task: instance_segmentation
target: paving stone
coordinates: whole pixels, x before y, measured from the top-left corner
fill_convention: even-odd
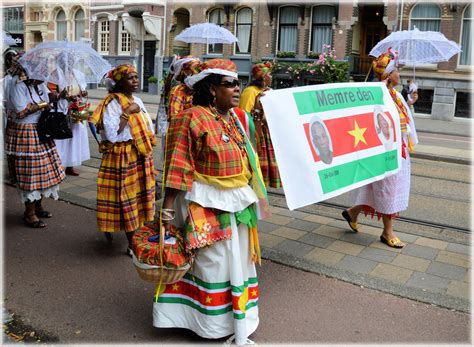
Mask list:
[[[454,280],[449,283],[446,293],[453,296],[458,297],[460,297],[469,300],[471,299],[471,295],[470,284],[468,283],[457,281]]]
[[[285,238],[279,236],[263,233],[259,233],[259,241],[262,247],[273,248],[277,245],[285,240]]]
[[[472,277],[472,272],[470,268],[466,273],[464,278],[464,282],[471,283]]]
[[[379,241],[375,241],[369,245],[369,247],[374,248],[380,249],[395,253],[401,253],[403,249],[399,249],[387,246],[387,245]]]
[[[367,225],[360,225],[359,223],[359,233],[363,233],[373,235],[379,237],[381,234],[383,229],[375,227]]]
[[[419,237],[415,242],[415,244],[419,245],[433,248],[443,250],[447,248],[448,242],[444,241],[427,238],[423,237]]]
[[[365,234],[359,233],[355,233],[351,231],[347,231],[341,238],[341,240],[348,242],[365,246],[369,245],[376,240],[376,237],[372,235]]]
[[[398,283],[405,284],[412,275],[413,271],[403,268],[395,266],[389,264],[379,263],[369,275],[385,279],[394,282]]]
[[[96,200],[97,196],[97,192],[95,191],[90,191],[91,190],[82,193],[78,193],[77,195],[84,198],[94,200]]]
[[[66,181],[63,181],[60,185],[60,190],[64,190],[69,189],[77,186],[73,184]]]
[[[377,266],[377,262],[349,255],[346,255],[338,264],[337,262],[337,267],[347,270],[360,273],[368,274]]]
[[[286,225],[287,227],[301,230],[309,232],[315,230],[318,226],[319,228],[319,224],[299,219],[295,219],[291,221]]]
[[[274,249],[296,257],[303,257],[312,250],[313,250],[313,246],[308,245],[297,241],[291,240],[285,240],[272,248]]]
[[[358,257],[360,257],[378,262],[387,263],[391,263],[396,256],[397,255],[392,252],[391,252],[384,250],[367,247],[363,249],[361,253],[358,254]]]
[[[396,256],[396,257],[392,262],[391,264],[397,266],[416,271],[422,272],[426,272],[426,271],[430,265],[430,260],[420,258],[402,254],[400,254]]]
[[[270,212],[273,214],[283,214],[280,212],[285,211],[289,211],[286,209],[284,209],[280,207],[274,206],[270,206]]]
[[[407,243],[415,243],[416,241],[419,237],[417,236],[405,233],[396,231],[396,234],[402,242]]]
[[[304,212],[298,211],[292,211],[285,209],[281,209],[278,213],[278,214],[289,217],[293,218],[297,218],[302,219],[307,218],[310,214]]]
[[[83,193],[90,192],[90,190],[84,187],[78,186],[73,186],[73,187],[66,189],[60,189],[66,192],[70,194],[73,194],[77,195]]]
[[[341,253],[332,251],[325,249],[316,247],[311,251],[307,254],[306,254],[304,258],[315,262],[321,263],[325,265],[334,265],[340,261],[345,255]]]
[[[454,243],[449,243],[447,247],[446,248],[447,251],[469,255],[471,254],[472,248],[471,246],[467,245],[458,244]]]
[[[86,179],[82,178],[75,177],[74,180],[71,180],[71,184],[72,183],[77,186],[87,187],[87,186],[91,185],[91,180]]]
[[[471,261],[470,256],[458,253],[451,252],[447,251],[440,251],[436,259],[436,261],[467,268],[471,268]]]
[[[335,240],[332,244],[327,247],[327,249],[338,252],[354,256],[357,256],[364,248],[363,246],[357,245],[342,241],[338,240]]]
[[[351,230],[348,224],[345,220],[332,220],[328,225],[338,228],[345,229],[343,230],[351,231]]]
[[[286,227],[281,227],[273,231],[269,234],[280,236],[283,237],[287,239],[297,240],[298,239],[304,235],[307,234],[305,231],[294,229]]]
[[[80,170],[80,177],[84,179],[93,180],[97,181],[97,172],[83,172],[83,170]]]
[[[327,217],[316,215],[312,215],[312,214],[304,218],[305,222],[306,221],[324,225],[329,223],[333,220],[332,219]]]
[[[284,225],[295,219],[289,217],[276,214],[272,214],[266,221],[273,224]]]
[[[323,225],[318,228],[314,230],[313,229],[313,233],[333,238],[338,239],[345,235],[346,231],[342,229],[333,227],[327,225]]]
[[[258,223],[257,228],[259,232],[268,233],[277,229],[281,226],[280,225],[274,224],[268,222],[262,221],[258,221]]]
[[[407,255],[411,255],[411,256],[432,260],[434,260],[438,254],[438,250],[429,247],[421,246],[413,244],[408,244],[402,249],[402,253]]]
[[[445,278],[462,281],[467,271],[466,268],[434,261],[429,267],[426,271],[428,273],[439,276]]]
[[[448,286],[451,281],[447,279],[436,276],[429,274],[417,272],[414,272],[410,279],[406,283],[407,286],[412,287],[420,288],[428,292],[433,292],[444,293]]]
[[[335,239],[331,238],[313,233],[307,233],[298,239],[298,241],[315,246],[322,247],[320,248],[325,248],[331,244],[334,240]]]

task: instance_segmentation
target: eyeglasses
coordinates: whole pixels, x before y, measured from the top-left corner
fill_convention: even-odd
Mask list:
[[[235,79],[231,81],[227,80],[228,81],[223,81],[219,84],[227,88],[234,88],[240,84],[239,81],[240,80]]]

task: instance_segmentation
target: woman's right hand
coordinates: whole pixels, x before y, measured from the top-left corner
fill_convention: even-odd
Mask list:
[[[136,113],[140,112],[140,107],[137,103],[133,103],[127,107],[124,111],[124,113],[129,114]]]

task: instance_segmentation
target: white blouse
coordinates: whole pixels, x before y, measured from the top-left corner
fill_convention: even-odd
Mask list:
[[[104,129],[100,133],[102,139],[105,139],[113,143],[120,142],[125,142],[133,139],[130,131],[130,127],[128,123],[125,126],[123,130],[120,134],[117,134],[119,127],[120,120],[120,116],[123,111],[118,101],[115,99],[109,103],[104,111],[103,120]],[[140,98],[134,96],[134,102],[137,103],[141,110],[140,115],[148,120],[149,128],[152,132],[154,132],[152,120],[150,116],[147,112],[145,106]]]
[[[28,104],[39,103],[44,101],[49,103],[49,94],[50,92],[45,83],[42,83],[37,86],[39,91],[43,93],[40,97],[33,86],[28,86],[23,82],[12,85],[12,90],[10,96],[10,100],[14,111],[18,113],[22,111],[26,108]],[[39,119],[41,114],[41,110],[36,112],[28,115],[25,118],[19,119],[15,117],[13,119],[14,122],[22,124],[33,124],[37,123]],[[31,92],[31,96],[28,90],[28,87]]]

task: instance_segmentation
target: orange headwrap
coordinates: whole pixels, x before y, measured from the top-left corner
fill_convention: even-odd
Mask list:
[[[253,65],[251,72],[252,78],[256,80],[260,80],[264,78],[264,76],[270,73],[271,73],[272,67],[273,66],[271,62],[264,62],[266,63],[262,63]]]
[[[397,67],[398,63],[398,52],[393,52],[389,47],[388,52],[381,54],[378,58],[374,60],[372,64],[373,70],[378,80],[382,81],[388,77],[389,73],[393,71]]]
[[[117,66],[114,69],[110,70],[107,74],[107,78],[108,78],[112,79],[116,84],[118,82],[128,74],[131,73],[137,73],[136,67],[130,64],[122,64]]]

